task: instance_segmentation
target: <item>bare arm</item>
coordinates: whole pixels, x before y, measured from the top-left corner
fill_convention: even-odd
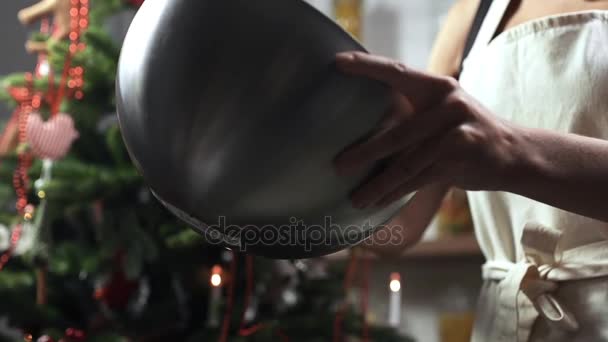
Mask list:
[[[458,0],[451,8],[447,15],[446,20],[436,38],[435,43],[430,55],[428,66],[428,71],[434,74],[446,76],[457,77],[460,70],[460,66],[463,56],[465,44],[469,34],[480,0]]]
[[[370,77],[387,83],[409,100],[416,112],[399,125],[350,149],[337,158],[336,167],[340,173],[346,174],[389,156],[394,156],[384,172],[368,182],[353,194],[354,206],[361,208],[385,205],[387,193],[390,203],[403,195],[430,184],[443,183],[468,190],[504,191],[522,195],[558,208],[595,219],[608,222],[608,206],[603,198],[608,188],[608,141],[546,130],[525,128],[502,120],[464,91],[453,78],[441,77],[414,70],[396,61],[362,53],[355,52],[339,54],[336,65],[343,71],[351,74]]]
[[[402,254],[405,249],[419,242],[430,223],[440,206],[443,199],[450,187],[439,184],[432,184],[417,192],[413,199],[407,204],[395,218],[368,240],[363,245],[379,256],[384,257],[396,257]],[[387,234],[389,239],[385,238]]]
[[[389,244],[373,243],[382,239],[371,238],[365,245],[377,254],[383,256],[398,256],[408,247],[412,246],[420,240],[440,206],[449,188],[448,186],[440,184],[431,184],[419,190],[415,196],[389,224],[383,230],[378,232],[376,237],[387,233],[394,237]],[[436,39],[435,44],[430,56],[428,67],[429,72],[439,75],[456,77],[459,70],[465,43],[476,11],[480,0],[459,0],[451,7],[444,24]]]
[[[503,183],[498,185],[500,190],[512,192],[571,212],[608,222],[608,202],[604,196],[608,191],[608,141],[571,134],[563,134],[552,131],[517,127],[514,131],[515,143],[512,147],[514,158],[511,169],[507,173]]]

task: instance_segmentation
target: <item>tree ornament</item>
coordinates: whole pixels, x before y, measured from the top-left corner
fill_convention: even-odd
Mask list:
[[[105,304],[110,309],[116,311],[124,311],[128,305],[132,295],[135,293],[139,286],[139,282],[136,280],[131,280],[127,278],[125,273],[121,270],[113,272],[107,282],[102,287],[97,289],[94,296],[98,300]]]
[[[42,335],[35,341],[38,342],[54,342],[53,338],[47,335]]]
[[[84,331],[78,329],[72,328],[67,328],[65,332],[65,338],[66,336],[68,342],[82,342],[86,341],[86,335]]]
[[[95,290],[94,297],[112,310],[121,312],[126,310],[129,304],[132,295],[136,292],[139,287],[139,281],[130,279],[126,275],[123,269],[123,265],[126,252],[120,251],[115,254],[113,262],[114,268],[110,276],[103,285]]]
[[[71,0],[43,0],[29,7],[22,9],[17,15],[22,24],[30,24],[52,13],[55,30],[52,34],[53,39],[59,40],[67,38],[71,30],[70,14],[71,4]],[[28,52],[35,53],[46,52],[48,49],[46,42],[35,42],[30,40],[26,44],[26,48]]]
[[[82,51],[86,48],[85,42],[81,41],[82,33],[89,27],[89,0],[43,0],[29,7],[22,9],[18,14],[19,20],[24,24],[30,24],[52,14],[53,18],[53,30],[50,34],[50,38],[46,41],[35,41],[31,40],[26,43],[26,50],[31,53],[37,53],[39,57],[39,63],[36,69],[36,76],[48,76],[49,80],[53,80],[53,73],[46,58],[49,48],[49,41],[56,41],[69,39],[69,48],[65,60],[58,90],[49,102],[51,106],[51,114],[57,113],[60,105],[66,93],[66,86],[70,90],[69,94],[78,99],[82,99],[84,95],[82,90],[84,69],[80,66],[72,67],[72,61],[75,54]],[[50,25],[46,19],[42,20],[41,33],[48,34]],[[47,93],[52,93],[51,88]]]
[[[46,193],[42,190],[46,184],[50,181],[52,177],[52,173],[53,161],[49,159],[42,159],[42,168],[40,178],[34,182],[34,187],[37,192],[37,194],[40,199],[44,199],[46,197]]]
[[[268,0],[264,1],[158,0],[146,3],[137,13],[124,42],[119,65],[117,84],[117,107],[123,136],[132,158],[155,195],[174,213],[203,234],[209,243],[272,258],[293,259],[325,255],[358,244],[397,213],[411,196],[386,208],[355,209],[348,196],[382,165],[375,165],[355,176],[343,177],[337,175],[333,166],[333,159],[348,146],[374,131],[389,106],[391,94],[387,87],[371,80],[344,75],[332,67],[337,52],[365,49],[336,24],[303,1]],[[242,51],[262,51],[243,58]],[[190,39],[193,35],[200,37],[194,45]]]
[[[73,142],[79,135],[74,126],[73,119],[69,115],[62,113],[52,117],[48,121],[44,122],[38,113],[33,113],[29,115],[27,126],[27,140],[34,154],[39,158],[55,160],[63,158],[68,152]]]

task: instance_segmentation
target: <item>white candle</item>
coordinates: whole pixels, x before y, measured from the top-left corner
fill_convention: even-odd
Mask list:
[[[220,265],[215,265],[212,269],[210,279],[210,293],[208,307],[208,316],[207,325],[214,328],[219,327],[220,321],[220,311],[222,291],[223,280],[222,279],[222,269]]]
[[[399,273],[392,273],[390,277],[389,289],[390,289],[389,311],[388,316],[388,322],[391,327],[397,328],[400,326],[401,302],[401,281]]]

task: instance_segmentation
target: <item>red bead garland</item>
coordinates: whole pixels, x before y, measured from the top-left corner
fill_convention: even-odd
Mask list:
[[[27,194],[27,189],[29,182],[29,178],[27,173],[32,163],[32,155],[26,151],[21,151],[18,156],[18,165],[13,174],[13,185],[17,196],[16,207],[18,214],[23,216],[26,220],[31,219],[33,211],[27,212],[25,210],[28,205]],[[27,120],[30,112],[39,108],[40,102],[33,93],[33,78],[31,73],[25,73],[26,88],[19,92],[20,99],[26,100],[19,103],[18,107],[13,115],[16,115],[18,119],[18,138],[20,144],[26,142],[26,130]],[[5,267],[17,246],[22,232],[22,224],[18,224],[13,227],[10,244],[8,249],[0,258],[0,271]]]
[[[84,332],[84,331],[78,329],[72,328],[67,328],[65,332],[65,337],[67,337],[69,342],[70,341],[77,342],[82,342],[86,340],[86,336]]]
[[[362,342],[366,342],[370,340],[370,336],[369,325],[367,319],[367,313],[369,309],[369,275],[371,268],[371,261],[368,259],[362,259],[362,271],[360,276],[361,285],[360,283],[361,292],[360,303],[361,313],[363,317],[362,328]],[[334,322],[333,337],[333,342],[339,342],[344,339],[343,332],[343,321],[348,305],[346,298],[345,297],[343,302],[337,310]],[[343,287],[346,296],[353,285],[354,277],[354,272],[356,271],[358,259],[357,251],[350,252],[351,253],[344,280]]]
[[[265,324],[256,324],[250,327],[246,327],[245,315],[250,303],[253,292],[254,286],[254,271],[253,256],[247,254],[246,259],[246,281],[244,299],[242,316],[241,317],[241,324],[239,330],[239,335],[243,337],[247,337],[251,336],[255,334],[261,330],[267,327]],[[280,330],[276,333],[280,336],[281,332]],[[287,336],[281,338],[283,342]]]
[[[8,89],[9,94],[17,101],[18,106],[13,115],[18,124],[18,140],[21,145],[27,142],[27,125],[29,114],[40,109],[43,100],[50,104],[52,117],[57,114],[66,92],[65,88],[67,84],[73,97],[79,100],[84,97],[83,89],[84,81],[84,67],[72,67],[72,60],[75,53],[83,51],[86,47],[85,43],[80,41],[83,32],[89,27],[89,0],[71,0],[70,14],[71,18],[71,26],[69,51],[66,58],[59,88],[56,94],[54,87],[54,75],[52,69],[48,66],[48,89],[46,94],[35,91],[33,82],[34,77],[38,78],[42,77],[41,66],[48,61],[46,53],[39,53],[34,76],[30,73],[25,74],[26,87],[16,87]],[[13,185],[17,196],[16,207],[18,213],[23,216],[24,220],[31,220],[33,216],[33,210],[26,211],[28,204],[27,193],[30,181],[27,173],[33,161],[33,155],[28,151],[20,151],[18,158],[18,165],[13,175]],[[10,247],[0,258],[0,271],[4,268],[12,256],[20,238],[22,230],[22,224],[17,224],[12,230]],[[47,35],[50,30],[49,20],[44,18],[41,22],[40,32]]]
[[[73,56],[77,53],[86,50],[86,44],[81,40],[83,32],[88,28],[89,22],[89,0],[71,0],[70,18],[69,50],[64,63],[63,71],[57,95],[52,104],[51,109],[51,114],[54,115],[59,112],[59,107],[65,95],[67,86],[69,93],[73,95],[75,99],[80,100],[84,97],[83,87],[84,83],[84,68],[80,66],[72,67]]]

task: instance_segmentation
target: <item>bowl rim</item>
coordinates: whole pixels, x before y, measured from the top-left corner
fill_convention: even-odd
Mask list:
[[[333,19],[322,12],[314,6],[308,2],[304,0],[279,0],[282,1],[293,1],[302,3],[306,7],[313,12],[318,16],[322,17],[322,19],[332,24],[333,27],[346,34],[359,49],[365,52],[369,52],[363,45],[356,37],[346,30]]]

